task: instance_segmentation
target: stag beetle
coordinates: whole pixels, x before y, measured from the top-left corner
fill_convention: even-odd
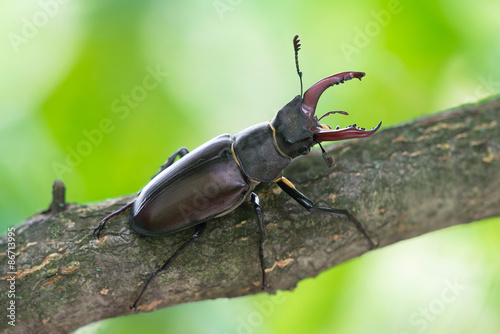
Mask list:
[[[318,122],[325,116],[336,113],[347,115],[345,111],[330,111],[318,119],[315,115],[316,106],[322,93],[329,87],[354,78],[360,79],[366,74],[362,72],[344,72],[329,76],[317,82],[302,95],[302,73],[299,68],[298,53],[301,45],[297,34],[293,39],[296,69],[301,83],[301,93],[279,110],[271,121],[257,124],[237,133],[233,136],[225,134],[216,137],[190,152],[185,148],[181,148],[169,157],[160,170],[138,194],[137,198],[105,217],[94,231],[94,236],[98,238],[107,221],[131,207],[129,222],[133,230],[142,235],[155,236],[175,233],[193,226],[195,230],[189,239],[158,269],[154,272],[145,284],[131,308],[136,309],[138,302],[152,279],[160,272],[167,269],[180,254],[203,233],[209,220],[225,215],[239,206],[245,201],[251,201],[254,207],[260,232],[260,256],[263,289],[267,286],[263,252],[263,245],[265,235],[259,198],[253,189],[261,182],[273,182],[308,211],[349,219],[364,236],[372,248],[374,244],[359,221],[346,210],[319,206],[296,189],[294,185],[282,175],[283,169],[297,156],[308,154],[315,144],[319,145],[327,165],[331,167],[333,159],[328,157],[320,143],[324,141],[333,141],[372,136],[380,127],[381,122],[369,131],[352,125],[342,129],[338,127],[334,130]],[[210,201],[196,203],[194,188],[208,190]]]

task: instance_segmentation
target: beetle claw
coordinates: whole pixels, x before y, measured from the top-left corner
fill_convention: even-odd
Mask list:
[[[356,72],[351,71],[347,72],[343,72],[332,75],[323,79],[319,81],[310,88],[305,92],[302,105],[302,109],[305,114],[309,116],[314,116],[315,112],[318,101],[323,92],[328,88],[332,86],[337,85],[346,81],[356,78],[360,79],[366,74],[363,72]]]
[[[341,129],[337,126],[335,130],[329,130],[319,129],[317,133],[314,134],[314,139],[319,142],[326,141],[334,141],[358,138],[368,137],[375,133],[381,126],[382,122],[378,122],[380,123],[375,127],[370,130],[365,130],[365,128],[360,128],[356,127],[356,124],[349,125],[348,127]]]

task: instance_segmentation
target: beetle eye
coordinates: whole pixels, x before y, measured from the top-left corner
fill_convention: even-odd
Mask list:
[[[306,146],[302,146],[299,151],[301,153],[299,154],[306,155],[310,152],[310,147]]]

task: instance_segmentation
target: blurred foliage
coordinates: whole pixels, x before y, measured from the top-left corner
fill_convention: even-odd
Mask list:
[[[351,116],[335,118],[342,127],[353,122],[370,128],[380,120],[387,126],[473,101],[500,92],[499,1],[417,1],[401,0],[353,2],[341,1],[238,1],[228,0],[168,2],[164,1],[29,0],[24,1],[0,0],[0,71],[0,226],[2,231],[49,205],[52,181],[61,177],[67,187],[68,201],[85,203],[136,192],[174,150],[182,146],[192,149],[219,133],[234,133],[248,126],[272,118],[276,111],[300,92],[293,61],[292,36],[299,33],[303,44],[299,59],[306,88],[327,75],[347,70],[366,71],[364,82],[351,82],[328,91],[317,106],[321,110],[348,110]],[[83,328],[80,333],[133,333],[147,329],[159,333],[496,333],[500,328],[500,269],[495,255],[500,251],[500,220],[493,220],[449,229],[378,250],[300,283],[295,292],[196,303],[145,314],[108,320]]]

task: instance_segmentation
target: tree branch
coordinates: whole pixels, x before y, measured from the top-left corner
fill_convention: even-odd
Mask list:
[[[315,152],[292,163],[284,173],[302,192],[322,205],[351,210],[381,247],[442,228],[500,215],[500,99],[495,99],[383,130],[369,139],[346,142],[328,148],[329,153],[337,159],[335,167],[328,169],[319,153]],[[100,242],[92,238],[92,231],[104,216],[129,201],[133,196],[87,205],[69,204],[65,211],[57,212],[66,205],[57,196],[48,212],[35,215],[15,229],[16,275],[14,300],[3,293],[0,298],[2,306],[15,301],[15,327],[7,326],[5,320],[0,323],[0,327],[16,333],[66,333],[91,322],[134,312],[128,309],[138,295],[145,280],[190,235],[191,230],[164,237],[142,237],[128,227],[128,214],[113,218],[103,231]],[[148,311],[199,300],[260,293],[259,238],[255,215],[251,206],[245,204],[229,215],[210,221],[206,233],[178,259],[170,269],[154,279],[140,302],[139,311]],[[274,185],[264,185],[257,189],[261,200],[267,237],[264,247],[270,293],[280,289],[293,289],[297,282],[368,251],[368,243],[352,224],[323,215],[310,214]],[[0,240],[1,262],[7,291],[10,285],[8,263],[8,238],[4,235]]]

